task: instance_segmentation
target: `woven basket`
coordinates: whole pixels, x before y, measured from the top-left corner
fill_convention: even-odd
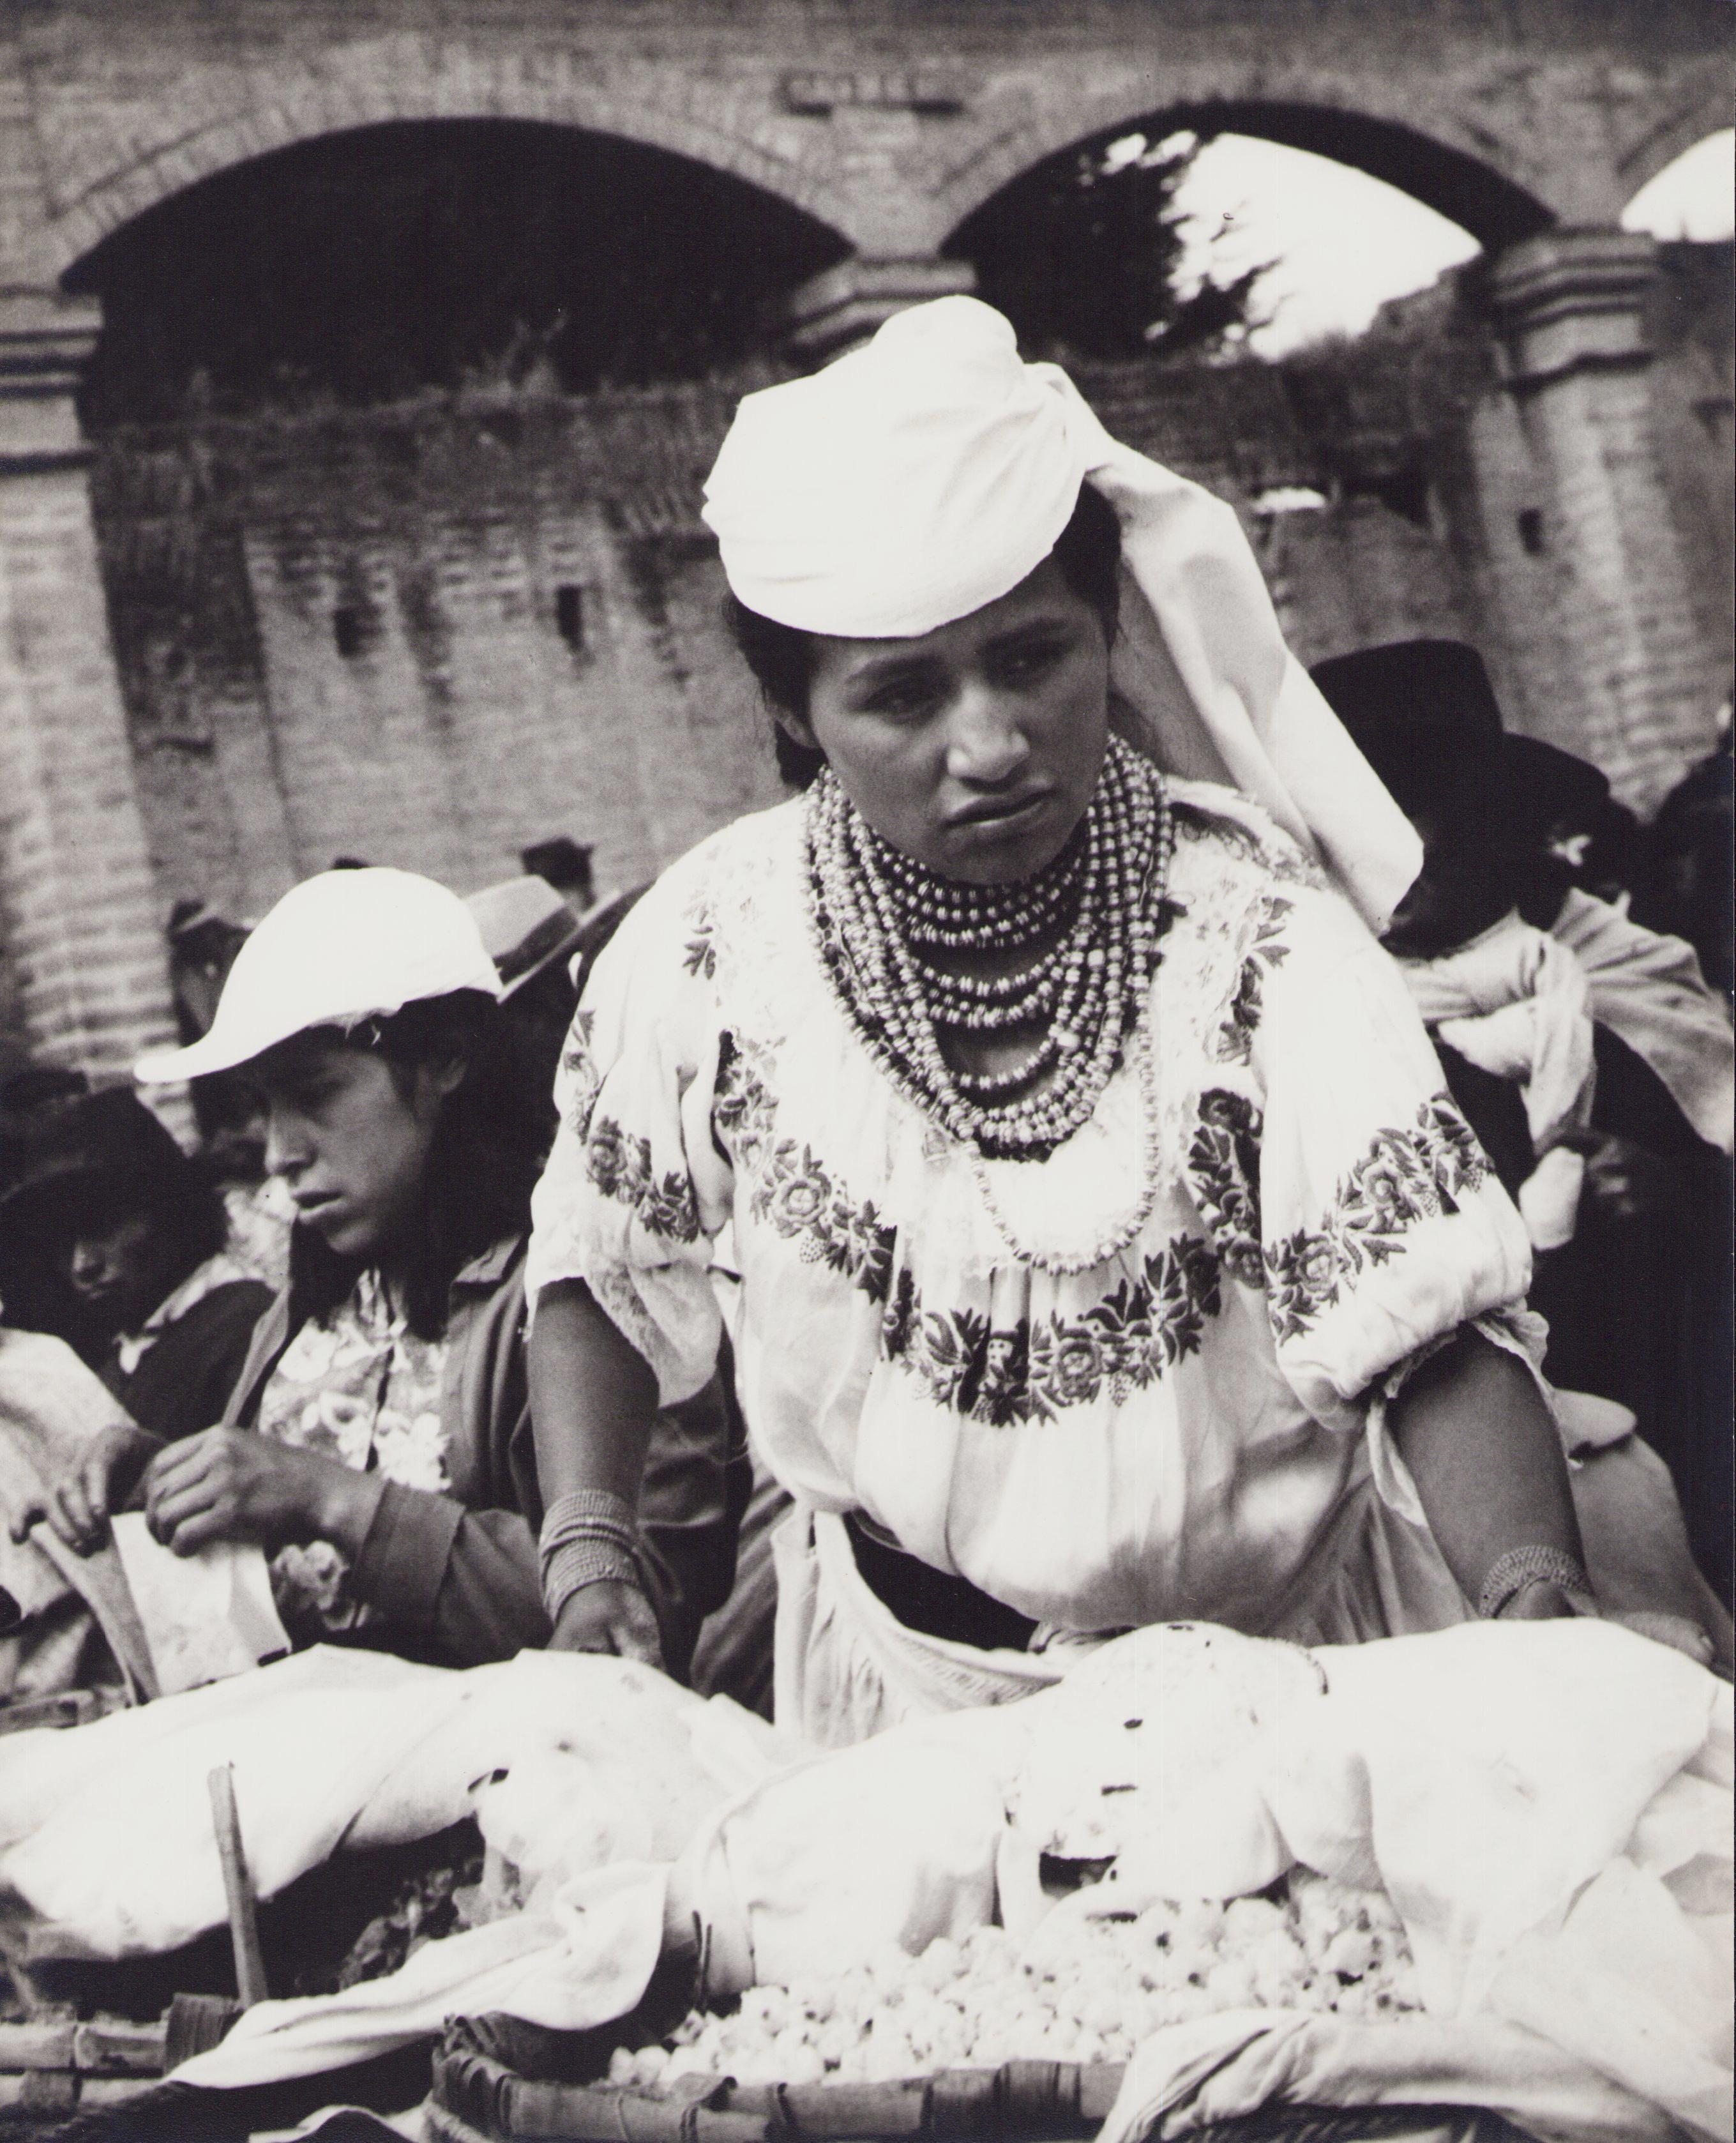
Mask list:
[[[660,2096],[605,2085],[541,2081],[519,2076],[482,2049],[473,2027],[455,2023],[435,2057],[426,2132],[438,2143],[789,2143],[791,2138],[825,2139],[825,2143],[946,2143],[946,2139],[1020,2139],[1020,2143],[1081,2143],[1100,2130],[1122,2081],[1120,2066],[1016,2061],[996,2070],[952,2071],[908,2081],[744,2086],[692,2079]],[[1195,2143],[1524,2143],[1518,2132],[1496,2116],[1462,2109],[1420,2106],[1354,2111],[1280,2107],[1199,2131]]]

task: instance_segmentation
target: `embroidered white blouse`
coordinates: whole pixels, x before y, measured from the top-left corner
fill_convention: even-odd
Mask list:
[[[1170,923],[1147,1012],[1156,1120],[1156,1200],[1126,1249],[1079,1274],[1060,1277],[1016,1254],[985,1204],[967,1156],[892,1086],[834,1000],[810,936],[801,800],[736,822],[674,865],[633,911],[596,967],[556,1080],[561,1126],[535,1203],[528,1287],[580,1277],[655,1372],[665,1403],[691,1393],[709,1376],[727,1315],[744,1413],[765,1464],[794,1494],[823,1509],[863,1511],[916,1554],[1041,1621],[1088,1631],[1195,1616],[1260,1629],[1343,1500],[1369,1476],[1403,1516],[1421,1517],[1383,1423],[1382,1384],[1462,1323],[1492,1314],[1516,1330],[1531,1264],[1526,1230],[1452,1101],[1399,972],[1350,909],[1257,808],[1229,789],[1180,781]],[[987,1164],[1012,1240],[1061,1264],[1133,1216],[1147,1187],[1140,1067],[1123,1062],[1091,1121],[1046,1158]]]

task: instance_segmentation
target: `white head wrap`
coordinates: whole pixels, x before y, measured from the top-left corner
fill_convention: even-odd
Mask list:
[[[1123,606],[1112,672],[1116,689],[1144,720],[1147,748],[1176,775],[1227,782],[1252,796],[1330,870],[1373,928],[1381,931],[1421,866],[1421,842],[1285,643],[1257,562],[1232,507],[1110,438],[1060,368],[1021,361],[1011,324],[980,300],[949,296],[894,315],[868,343],[816,374],[744,397],[706,485],[705,517],[717,535],[730,586],[747,607],[789,626],[847,638],[917,637],[998,599],[1036,570],[1066,527],[1087,478],[1117,510],[1123,540]]]

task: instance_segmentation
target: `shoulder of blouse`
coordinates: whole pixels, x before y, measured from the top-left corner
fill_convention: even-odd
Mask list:
[[[596,960],[586,984],[588,997],[597,977],[624,970],[628,976],[660,969],[675,954],[690,976],[713,973],[700,939],[710,933],[717,921],[745,903],[769,878],[789,870],[799,854],[803,799],[799,796],[721,827],[665,868],[624,919]]]

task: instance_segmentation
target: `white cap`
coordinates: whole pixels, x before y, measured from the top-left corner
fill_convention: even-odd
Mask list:
[[[498,999],[501,985],[474,918],[458,895],[427,878],[387,867],[324,872],[291,889],[262,919],[235,956],[208,1034],[188,1047],[142,1058],[134,1073],[145,1084],[179,1081],[235,1067],[305,1029],[351,1025],[370,1016],[393,1013],[409,1002],[470,989]]]

